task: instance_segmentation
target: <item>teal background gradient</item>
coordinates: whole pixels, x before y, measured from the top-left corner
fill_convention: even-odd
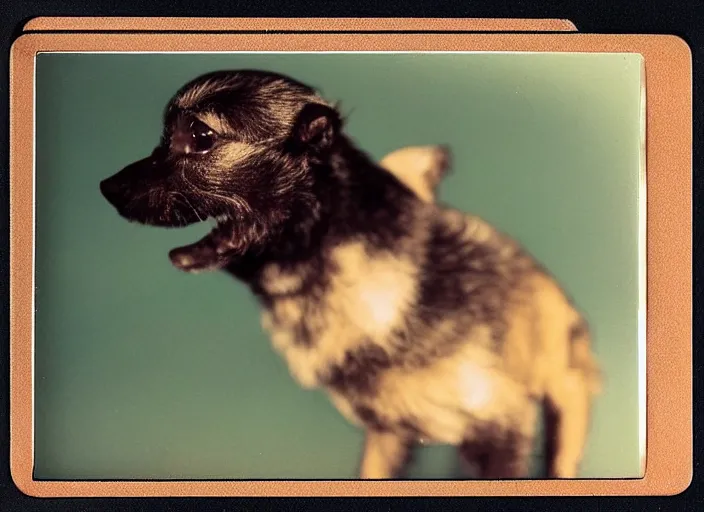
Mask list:
[[[120,218],[99,193],[99,181],[149,153],[160,137],[162,108],[178,87],[201,73],[224,68],[260,68],[285,73],[319,88],[328,99],[341,102],[349,132],[374,158],[405,145],[441,143],[452,147],[455,169],[441,186],[442,201],[480,215],[521,241],[561,282],[590,321],[606,379],[604,394],[596,404],[581,477],[640,477],[638,377],[638,194],[641,142],[641,59],[639,55],[600,54],[44,54],[37,57],[36,195],[35,478],[45,479],[355,478],[363,433],[344,421],[321,392],[300,390],[260,329],[257,305],[245,287],[223,274],[186,275],[172,268],[166,255],[171,248],[194,241],[210,229],[203,224],[173,231],[131,224]],[[409,475],[415,478],[456,478],[457,461],[450,447],[420,448]]]

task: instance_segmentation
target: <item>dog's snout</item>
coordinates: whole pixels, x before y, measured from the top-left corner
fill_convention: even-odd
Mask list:
[[[120,187],[118,183],[111,177],[104,180],[100,182],[100,190],[102,194],[110,203],[114,204],[118,197],[120,192]]]

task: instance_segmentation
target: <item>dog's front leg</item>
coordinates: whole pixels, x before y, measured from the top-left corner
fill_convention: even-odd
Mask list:
[[[361,465],[360,476],[363,479],[390,479],[396,477],[399,472],[407,461],[410,448],[406,440],[392,433],[374,431],[370,429],[366,433],[365,446]]]

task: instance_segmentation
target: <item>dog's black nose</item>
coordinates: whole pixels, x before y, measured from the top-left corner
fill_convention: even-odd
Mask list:
[[[114,203],[118,196],[120,191],[119,185],[111,178],[108,178],[100,182],[100,189],[102,194],[110,203]]]

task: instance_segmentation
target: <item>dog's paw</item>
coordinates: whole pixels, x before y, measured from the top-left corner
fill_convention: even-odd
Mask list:
[[[226,266],[227,261],[220,256],[213,248],[200,246],[187,246],[174,249],[169,252],[169,257],[173,266],[180,270],[190,273],[218,270]]]

